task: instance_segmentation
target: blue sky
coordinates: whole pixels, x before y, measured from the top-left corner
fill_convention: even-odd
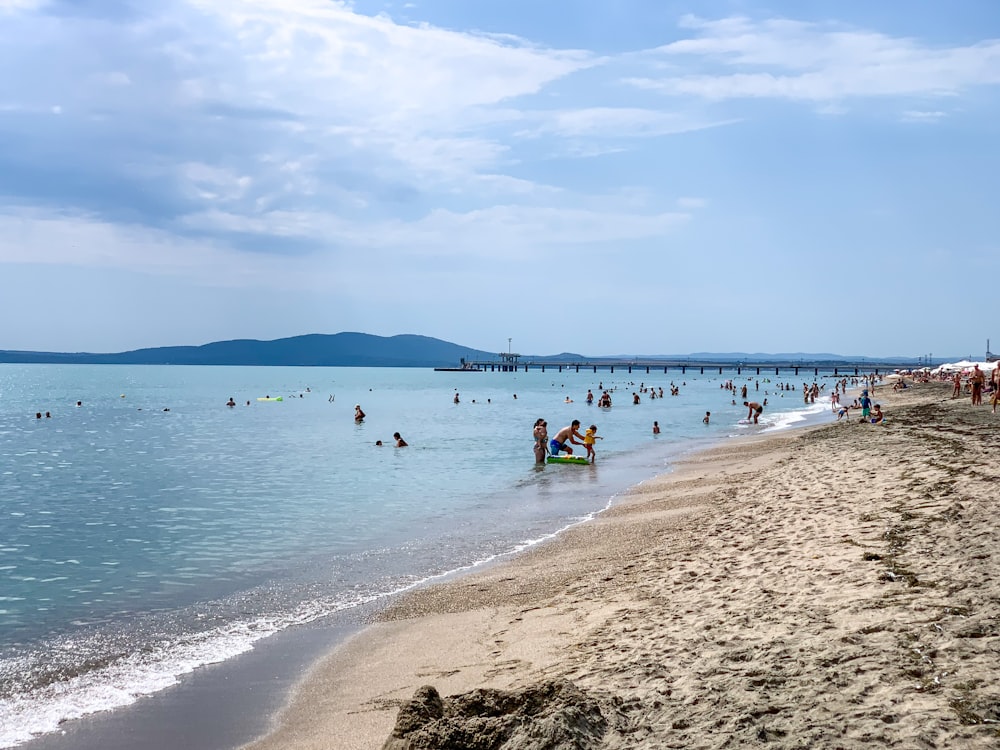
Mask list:
[[[1000,110],[1000,5],[994,0],[961,3],[859,2],[434,0],[400,3],[311,0],[0,0],[0,349],[102,351],[347,331],[423,334],[486,350],[532,353],[647,354],[701,351],[826,352],[866,355],[981,355],[989,335],[998,349]]]

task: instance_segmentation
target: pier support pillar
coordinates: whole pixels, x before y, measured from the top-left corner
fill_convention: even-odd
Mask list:
[[[576,365],[576,373],[579,373],[579,365]]]
[[[721,367],[719,367],[719,374],[722,375],[723,373],[723,368]]]
[[[760,374],[760,367],[757,367],[756,370],[756,375],[759,376]]]
[[[596,375],[597,369],[596,364],[594,367],[593,365],[593,371]]]
[[[703,374],[704,374],[704,367],[701,367],[700,369],[700,373]]]
[[[614,372],[614,365],[610,366],[610,373],[613,374]],[[596,373],[596,369],[595,367],[595,371]]]
[[[775,375],[778,376],[779,376],[779,369],[777,366],[775,369]]]
[[[741,366],[738,366],[737,369],[737,375],[741,375],[741,370],[742,370]],[[720,373],[721,375],[721,371],[720,369]]]
[[[628,367],[628,373],[631,374],[632,372],[632,367],[630,364]]]
[[[795,367],[794,370],[796,376],[800,375],[799,374],[799,367]]]

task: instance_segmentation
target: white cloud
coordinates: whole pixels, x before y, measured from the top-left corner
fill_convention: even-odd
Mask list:
[[[414,221],[394,219],[372,223],[352,222],[334,214],[287,211],[273,211],[251,216],[216,210],[189,215],[183,219],[184,226],[193,229],[267,235],[277,237],[324,240],[330,246],[389,250],[402,255],[432,252],[445,256],[449,255],[494,257],[498,254],[521,254],[533,248],[630,241],[663,236],[691,218],[683,212],[639,213],[625,209],[564,208],[549,206],[499,205],[462,212],[439,208]]]
[[[0,0],[0,14],[8,13],[11,14],[19,12],[34,10],[38,9],[47,4],[48,0]]]
[[[630,77],[629,82],[634,86],[673,95],[690,95],[712,100],[735,98],[780,98],[796,100],[828,101],[856,97],[953,95],[973,86],[1000,84],[1000,40],[988,40],[968,46],[933,47],[905,37],[898,37],[829,23],[819,24],[780,19],[755,22],[746,18],[730,18],[713,22],[687,16],[683,24],[698,36],[671,43],[654,50],[657,58],[669,63],[661,76]],[[693,66],[698,72],[685,72]]]
[[[901,118],[903,122],[928,123],[935,123],[947,117],[948,113],[941,111],[929,111],[907,110],[902,113]]]
[[[395,132],[434,120],[441,129],[454,125],[442,119],[480,105],[490,105],[539,91],[545,84],[592,64],[591,56],[583,52],[537,49],[524,44],[501,43],[489,37],[424,26],[401,26],[384,16],[372,17],[357,14],[345,3],[326,0],[189,0],[190,4],[232,32],[230,43],[243,61],[250,89],[228,91],[229,96],[265,102],[283,101],[301,114],[351,112],[353,120],[366,119],[371,128]]]
[[[535,118],[543,121],[535,128],[523,131],[517,135],[534,136],[553,134],[565,137],[597,136],[626,138],[659,136],[684,133],[733,123],[736,120],[712,121],[698,118],[685,113],[631,107],[592,107],[578,109],[535,112],[525,115],[526,118]]]
[[[239,175],[230,170],[216,167],[202,163],[195,162],[179,165],[180,178],[185,185],[189,193],[200,200],[221,201],[229,201],[236,200],[244,196],[252,183],[252,178],[246,175]]]
[[[98,83],[102,83],[109,86],[128,86],[132,84],[132,80],[125,72],[119,71],[110,71],[108,72],[99,74],[94,78]]]
[[[690,197],[682,197],[678,199],[677,204],[681,209],[698,209],[706,207],[708,205],[708,201],[704,198]]]

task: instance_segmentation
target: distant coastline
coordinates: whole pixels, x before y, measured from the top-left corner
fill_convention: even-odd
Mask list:
[[[198,346],[154,347],[115,353],[55,352],[0,350],[0,363],[37,364],[87,364],[356,367],[409,367],[454,368],[464,361],[499,360],[503,353],[483,351],[426,336],[405,334],[388,337],[352,332],[333,334],[310,334],[267,341],[244,339],[214,342]],[[789,353],[771,354],[738,352],[720,353],[698,352],[689,354],[635,355],[643,360],[687,360],[770,363],[818,362],[829,363],[874,360],[870,357],[824,353]],[[551,355],[525,355],[525,359],[540,363],[549,362],[620,360],[632,357],[623,354],[592,356],[564,352]],[[904,368],[919,366],[915,357],[878,357],[879,362]]]

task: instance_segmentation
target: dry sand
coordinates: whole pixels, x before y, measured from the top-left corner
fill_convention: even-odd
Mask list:
[[[609,748],[732,748],[766,744],[778,748],[1000,748],[1000,580],[1000,524],[996,515],[1000,488],[1000,415],[950,397],[950,384],[928,384],[897,393],[881,387],[877,399],[888,409],[886,426],[843,422],[792,434],[732,443],[689,459],[675,473],[645,484],[599,519],[563,534],[558,540],[481,574],[414,592],[386,610],[377,622],[317,666],[304,680],[271,735],[250,746],[254,750],[379,749],[392,732],[399,707],[425,684],[448,696],[481,687],[518,688],[558,678],[608,700],[616,707],[598,743],[581,746]]]

